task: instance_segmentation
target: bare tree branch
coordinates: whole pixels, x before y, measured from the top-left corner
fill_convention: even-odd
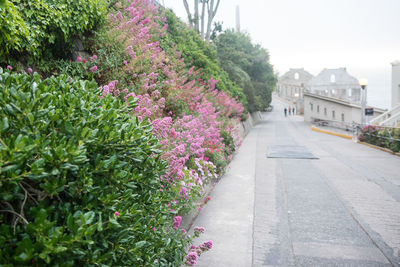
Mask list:
[[[187,0],[183,0],[183,1],[187,15],[188,16],[189,24],[192,25],[192,18],[189,6],[187,2]]]
[[[199,32],[199,10],[198,3],[199,5],[199,0],[194,0],[194,27],[197,32]]]
[[[204,39],[205,34],[204,29],[204,21],[205,9],[206,3],[209,1],[203,0],[202,3],[201,21],[201,30],[200,34],[202,39]]]
[[[11,210],[0,210],[0,212],[8,212],[13,214],[17,216],[23,220],[25,224],[26,224],[30,223],[22,216],[16,212]]]

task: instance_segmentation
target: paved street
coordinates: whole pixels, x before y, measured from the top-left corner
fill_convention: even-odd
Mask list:
[[[206,227],[206,233],[200,237],[198,242],[206,240],[213,240],[214,245],[212,249],[201,256],[197,266],[217,267],[234,266],[400,266],[400,157],[359,144],[347,139],[311,131],[311,125],[304,123],[301,116],[284,117],[283,110],[284,104],[278,100],[273,99],[274,111],[263,114],[263,120],[249,133],[226,174],[216,186],[211,195],[212,199],[203,209],[193,225]],[[267,158],[268,147],[274,145],[304,146],[320,159]]]

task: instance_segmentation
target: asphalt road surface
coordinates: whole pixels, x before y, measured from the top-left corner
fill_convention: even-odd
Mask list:
[[[247,136],[225,175],[217,185],[211,195],[212,199],[203,209],[196,220],[194,226],[204,226],[207,232],[195,242],[213,240],[214,247],[199,258],[197,266],[217,267],[234,266],[246,267],[251,266],[400,266],[400,157],[359,144],[347,139],[311,131],[311,125],[304,122],[301,116],[284,116],[283,108],[288,105],[277,99],[273,99],[274,110],[263,114],[263,119]],[[303,159],[286,157],[284,152],[282,158],[268,158],[267,154],[273,150],[287,146],[304,149],[319,159],[307,158]]]

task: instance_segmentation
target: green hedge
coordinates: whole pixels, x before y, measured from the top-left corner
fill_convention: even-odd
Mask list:
[[[400,151],[400,128],[391,128],[383,127],[368,125],[363,128],[360,133],[358,138],[361,141],[385,148],[387,148],[396,153]]]
[[[7,0],[0,0],[0,47],[0,59],[4,58],[8,54],[10,50],[19,51],[21,50],[25,40],[27,40],[28,36],[28,30],[25,21],[21,17],[19,13],[16,9],[13,3],[12,3]]]
[[[68,56],[72,47],[72,39],[77,35],[82,34],[96,27],[105,19],[106,5],[105,0],[0,0],[0,16],[2,23],[0,27],[0,60],[5,60],[5,56],[10,53],[26,53],[36,58],[44,56],[62,57]]]
[[[94,82],[82,81],[69,82],[69,77],[51,78],[41,81],[38,75],[12,74],[0,68],[0,266],[150,266],[157,259],[163,266],[172,266],[183,259],[187,241],[179,231],[172,229],[172,213],[167,209],[168,192],[161,192],[160,176],[164,173],[167,164],[160,159],[159,142],[151,134],[151,126],[146,122],[140,122],[127,112],[134,104],[133,99],[129,105],[111,95],[100,99],[98,87]]]
[[[202,74],[201,77],[204,81],[212,78],[219,81],[215,87],[219,90],[227,92],[234,97],[238,97],[239,101],[246,107],[247,101],[242,89],[235,83],[231,81],[227,72],[219,64],[215,48],[211,45],[206,44],[206,43],[195,30],[189,28],[180,20],[176,16],[172,11],[165,10],[166,23],[168,24],[167,34],[160,40],[161,46],[164,50],[171,54],[171,47],[176,47],[178,51],[182,53],[185,63],[188,68],[195,67],[195,69],[200,69]]]

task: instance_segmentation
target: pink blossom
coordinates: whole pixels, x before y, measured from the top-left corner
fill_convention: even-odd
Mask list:
[[[203,227],[195,227],[194,230],[195,233],[200,234],[205,232],[205,228]]]
[[[188,232],[184,229],[181,229],[182,234],[186,234]]]
[[[98,68],[96,65],[92,67],[91,66],[90,71],[93,73],[97,72]]]
[[[125,60],[123,62],[124,65],[127,65],[128,62]]]
[[[119,216],[120,214],[117,210],[114,214],[115,216]]]
[[[7,68],[11,71],[12,70],[12,66],[8,65]]]
[[[32,68],[28,67],[30,68],[27,69],[28,73],[32,73],[33,72]]]
[[[209,241],[207,241],[200,245],[199,248],[203,251],[207,251],[211,249],[213,245],[213,243],[210,239]]]
[[[76,58],[76,62],[82,62],[82,58],[78,56]]]
[[[98,57],[96,56],[98,55],[94,55],[90,57],[90,61],[96,61]]]
[[[173,228],[176,229],[178,229],[182,221],[182,217],[180,216],[175,216],[173,220],[174,220]]]
[[[192,266],[196,264],[197,264],[197,262],[198,256],[196,252],[191,251],[186,255],[185,259],[185,263],[188,265]]]

